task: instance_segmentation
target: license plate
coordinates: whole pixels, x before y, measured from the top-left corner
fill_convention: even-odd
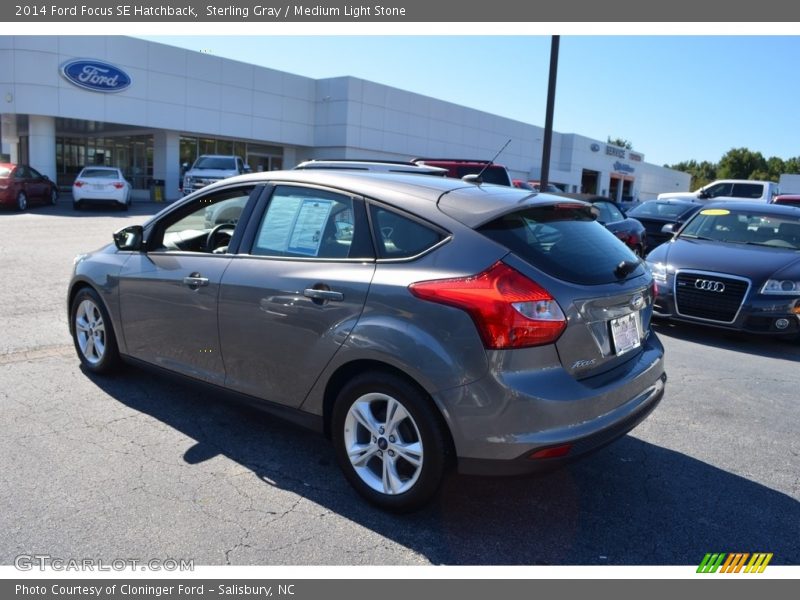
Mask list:
[[[609,321],[616,355],[621,355],[641,345],[641,327],[639,313],[635,312]]]
[[[103,184],[92,184],[92,186],[91,186],[93,190],[104,190],[106,186]]]

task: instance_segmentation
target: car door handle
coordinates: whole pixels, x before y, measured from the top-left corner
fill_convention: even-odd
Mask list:
[[[344,295],[340,292],[330,290],[320,289],[308,288],[303,291],[304,296],[313,300],[330,301],[344,301]]]
[[[183,278],[183,284],[194,290],[198,289],[200,287],[209,285],[209,279],[201,276],[200,273],[192,273],[191,275]]]

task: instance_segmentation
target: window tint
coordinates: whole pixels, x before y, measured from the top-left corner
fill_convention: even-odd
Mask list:
[[[712,186],[706,189],[706,193],[709,198],[712,198],[722,196],[731,196],[732,190],[732,183],[721,183]]]
[[[604,223],[612,223],[624,220],[624,217],[620,211],[612,204],[608,202],[595,202],[594,205],[599,211],[599,215],[598,220]]]
[[[16,170],[14,174],[14,178],[19,179],[24,179],[29,177],[28,170],[24,165],[19,165]]]
[[[79,177],[106,179],[120,179],[122,174],[116,169],[85,168],[80,173]]]
[[[347,196],[316,189],[287,186],[280,186],[275,189],[258,230],[252,253],[256,255],[298,257],[329,259],[363,257],[363,252],[354,251],[354,242],[357,231],[353,200]]]
[[[762,197],[763,188],[762,184],[750,184],[738,183],[733,186],[733,196],[736,197],[752,199],[758,199]]]
[[[673,204],[654,201],[648,201],[637,206],[628,211],[629,216],[646,218],[647,217],[677,218],[685,212],[693,210],[693,207],[688,207],[683,204]]]
[[[31,167],[28,168],[30,178],[41,179],[42,175],[37,171]]]
[[[416,221],[386,209],[374,205],[370,207],[375,237],[378,247],[379,258],[406,258],[418,255],[440,242],[444,236],[438,232]]]
[[[567,281],[582,284],[599,284],[617,281],[614,271],[622,261],[638,262],[636,256],[610,232],[594,220],[588,209],[583,207],[575,208],[556,205],[526,209],[504,216],[482,227],[478,230],[491,239],[503,245],[518,256],[549,275]],[[641,263],[628,277],[636,277],[644,273]]]

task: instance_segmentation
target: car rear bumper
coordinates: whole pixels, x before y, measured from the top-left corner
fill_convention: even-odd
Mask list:
[[[460,471],[464,473],[501,475],[534,472],[571,460],[596,450],[628,432],[645,418],[663,398],[666,379],[663,360],[663,346],[652,332],[644,341],[642,351],[636,356],[607,372],[580,380],[573,378],[562,367],[542,368],[541,359],[554,349],[544,348],[532,349],[530,371],[497,371],[478,381],[436,396],[452,432]],[[535,452],[567,446],[565,454],[556,458],[530,458]]]

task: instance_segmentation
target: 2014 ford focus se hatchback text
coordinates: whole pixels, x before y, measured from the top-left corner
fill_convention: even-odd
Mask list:
[[[649,326],[654,302],[653,278],[642,262],[598,222],[589,203],[518,189],[422,175],[335,171],[293,171],[250,174],[223,180],[168,206],[143,226],[129,226],[114,234],[114,244],[77,258],[68,293],[69,324],[79,358],[89,373],[110,373],[122,359],[160,368],[229,392],[329,435],[345,477],[368,500],[391,511],[413,510],[431,500],[451,466],[472,474],[519,474],[559,464],[603,446],[632,429],[659,403],[664,391],[663,347]],[[207,222],[210,205],[221,218]]]

